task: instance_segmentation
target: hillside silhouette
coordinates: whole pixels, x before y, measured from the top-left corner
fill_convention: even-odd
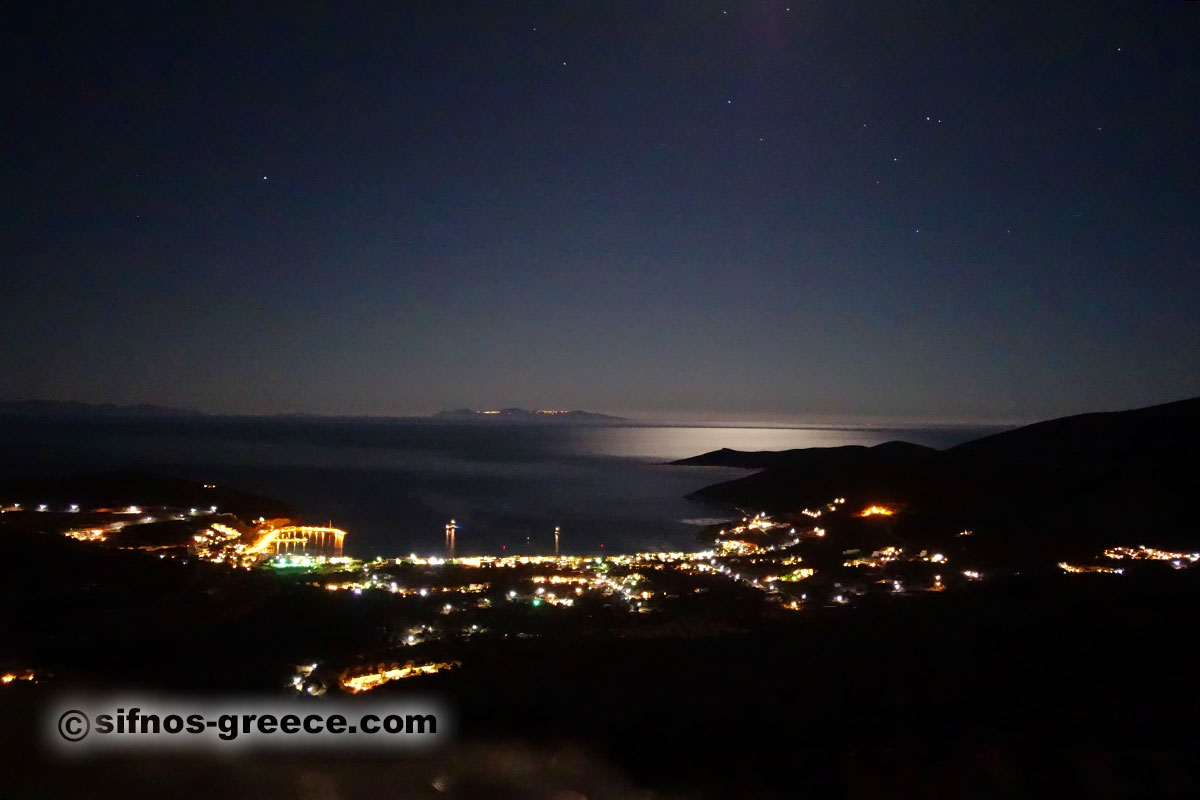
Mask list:
[[[787,514],[846,495],[854,503],[888,502],[904,507],[906,519],[898,524],[931,527],[949,534],[955,529],[984,528],[1003,534],[1007,547],[1015,553],[1052,546],[1107,546],[1120,543],[1195,544],[1190,517],[1200,439],[1200,397],[1136,410],[1078,415],[1041,422],[971,441],[943,451],[902,442],[890,442],[873,447],[856,446],[753,453],[717,451],[674,463],[755,468],[760,472],[707,487],[688,496],[695,501]]]

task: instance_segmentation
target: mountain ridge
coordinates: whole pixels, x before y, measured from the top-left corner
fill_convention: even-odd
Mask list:
[[[674,463],[752,468],[760,470],[749,475],[705,487],[688,495],[689,499],[728,508],[749,508],[782,514],[794,514],[807,507],[820,507],[834,497],[847,497],[852,507],[884,503],[906,509],[896,525],[942,529],[986,529],[1011,549],[1035,549],[1049,542],[1123,543],[1135,533],[1138,541],[1196,544],[1189,525],[1200,441],[1200,397],[1127,411],[1077,415],[1036,423],[940,450],[901,443],[754,453],[716,451]]]

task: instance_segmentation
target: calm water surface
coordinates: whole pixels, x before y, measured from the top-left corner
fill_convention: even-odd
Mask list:
[[[445,522],[454,517],[460,524],[458,552],[552,552],[554,525],[563,526],[563,551],[588,552],[691,548],[698,525],[728,512],[683,500],[685,494],[709,484],[746,474],[742,469],[667,466],[665,462],[718,449],[765,450],[881,443],[895,438],[942,448],[991,432],[980,429],[777,428],[654,426],[523,426],[435,423],[420,421],[209,420],[0,422],[5,475],[134,467],[234,485],[291,503],[310,521],[334,522],[348,530],[347,551],[360,556],[440,553]]]

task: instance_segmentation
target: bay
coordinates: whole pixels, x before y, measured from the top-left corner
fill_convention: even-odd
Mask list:
[[[668,466],[669,461],[718,449],[761,450],[876,444],[897,439],[943,448],[995,430],[963,427],[892,428],[860,427],[725,427],[717,426],[446,423],[420,420],[246,418],[0,420],[0,445],[5,455],[0,471],[7,476],[135,468],[230,485],[290,503],[311,523],[331,523],[348,530],[346,553],[361,557],[442,554],[446,522],[457,521],[457,553],[524,554],[554,552],[554,526],[560,526],[562,552],[609,553],[694,548],[698,526],[727,517],[731,511],[687,501],[685,495],[708,484],[748,474],[744,469]]]

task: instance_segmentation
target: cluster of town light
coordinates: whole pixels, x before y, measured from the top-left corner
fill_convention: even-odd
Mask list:
[[[868,557],[860,556],[843,562],[843,567],[867,567],[876,569],[880,568],[885,564],[899,559],[904,549],[893,546],[889,546],[875,551]]]
[[[530,578],[531,590],[526,594],[508,591],[508,601],[527,600],[535,607],[543,604],[569,606],[587,590],[626,600],[630,611],[646,611],[642,604],[656,595],[640,585],[645,579],[639,572],[611,573],[611,568],[653,570],[673,569],[716,574],[777,596],[776,583],[803,581],[815,575],[815,570],[804,566],[758,579],[718,560],[720,556],[751,556],[750,563],[766,562],[791,568],[803,560],[796,553],[775,557],[769,553],[794,547],[806,536],[823,537],[827,532],[819,526],[798,534],[796,529],[760,513],[719,534],[714,552],[652,552],[609,556],[535,555],[395,558],[395,565],[435,566],[450,565],[469,568],[507,568],[542,566],[553,571]],[[286,537],[301,537],[314,532],[335,538],[339,551],[344,531],[332,528],[259,528],[255,542],[246,545],[243,532],[215,521],[195,536],[189,552],[202,559],[247,567],[274,553],[268,564],[278,568],[312,568],[329,565],[362,565],[354,559],[279,552]],[[323,587],[331,591],[381,590],[401,595],[479,595],[491,590],[491,582],[472,582],[456,586],[410,587],[373,572],[370,565],[388,563],[379,557],[363,566],[363,578],[326,582]],[[385,682],[451,668],[455,662],[408,663],[343,677],[340,684],[350,692],[366,691]],[[944,554],[925,550],[907,557],[901,547],[891,546],[845,560],[842,566],[878,569],[899,560],[946,564],[949,560]],[[1168,561],[1178,568],[1200,562],[1200,554],[1141,547],[1110,547],[1102,553],[1107,559]],[[107,535],[128,525],[153,520],[148,517],[142,520],[120,519],[103,526],[70,529],[64,534],[85,541],[104,541]],[[1058,567],[1067,573],[1123,573],[1120,567],[1058,563]],[[788,528],[786,541],[767,544],[742,538]],[[885,505],[869,505],[858,517],[891,516],[898,512]],[[841,588],[829,598],[835,604],[845,604],[860,590]],[[424,625],[419,631],[411,631],[403,643],[412,645],[435,631]],[[780,601],[783,608],[799,610],[807,595]],[[129,517],[143,512],[137,505],[109,512]],[[3,681],[32,680],[32,672],[3,675]],[[969,581],[981,580],[981,572],[967,569],[960,574]],[[939,591],[945,588],[941,575],[935,575],[930,590]],[[905,590],[900,581],[889,578],[885,582],[897,593]],[[817,520],[825,510],[804,509],[803,514]],[[824,508],[835,512],[846,498],[838,498]],[[447,602],[442,613],[451,614],[459,609]],[[463,635],[480,633],[479,625],[471,625]],[[476,605],[489,607],[492,599],[483,597]],[[958,536],[971,536],[971,530],[962,530]],[[554,570],[572,571],[577,574],[557,574]],[[20,510],[19,503],[3,510]]]
[[[93,542],[103,542],[107,537],[108,531],[104,528],[88,528],[86,529],[73,529],[65,531],[64,534],[70,538],[80,541]]]
[[[1102,553],[1103,557],[1114,560],[1166,561],[1176,569],[1182,569],[1200,561],[1200,552],[1183,552],[1162,550],[1142,545],[1138,547],[1119,546],[1107,548]],[[1068,573],[1098,573],[1121,574],[1125,572],[1123,568],[1100,565],[1073,565],[1066,562],[1059,562],[1058,567]]]
[[[31,682],[36,683],[38,679],[34,670],[30,669],[10,671],[0,674],[0,685],[8,685],[20,682]]]
[[[339,684],[344,690],[355,694],[371,690],[385,683],[421,675],[427,675],[461,666],[461,662],[453,661],[416,663],[409,661],[402,665],[397,663],[381,665],[369,672],[354,674],[344,674],[339,679]]]
[[[1195,563],[1200,560],[1200,553],[1195,552],[1189,553],[1160,550],[1143,546],[1134,548],[1124,546],[1109,548],[1102,552],[1105,557],[1116,560],[1128,559],[1137,560],[1148,560]]]
[[[1075,565],[1065,562],[1060,562],[1056,565],[1065,572],[1070,573],[1095,573],[1122,574],[1124,569],[1097,565]]]
[[[409,587],[376,575],[371,575],[364,579],[329,582],[323,585],[325,589],[332,592],[349,591],[359,595],[365,590],[379,590],[398,595],[428,597],[431,593],[448,594],[476,594],[489,590],[491,582],[475,582],[459,586],[417,587]]]
[[[119,509],[107,508],[99,508],[93,509],[88,513],[105,514],[142,514],[142,508],[136,504]],[[17,512],[21,511],[24,506],[20,503],[13,503],[6,506],[0,506],[0,513]],[[34,510],[38,512],[55,512],[48,503],[34,504]],[[83,510],[78,503],[70,503],[64,509],[66,513],[79,513]],[[192,508],[190,514],[204,513]],[[217,509],[214,505],[208,513],[215,513]]]
[[[209,527],[193,536],[193,543],[188,551],[195,557],[212,563],[225,564],[236,567],[249,567],[258,560],[257,554],[252,553],[245,543],[241,541],[242,533],[234,528],[220,523],[211,523]]]
[[[772,576],[768,576],[762,580],[769,584],[778,581],[793,582],[803,580],[811,577],[815,574],[815,570],[811,568],[797,568],[791,572],[782,575]]]

